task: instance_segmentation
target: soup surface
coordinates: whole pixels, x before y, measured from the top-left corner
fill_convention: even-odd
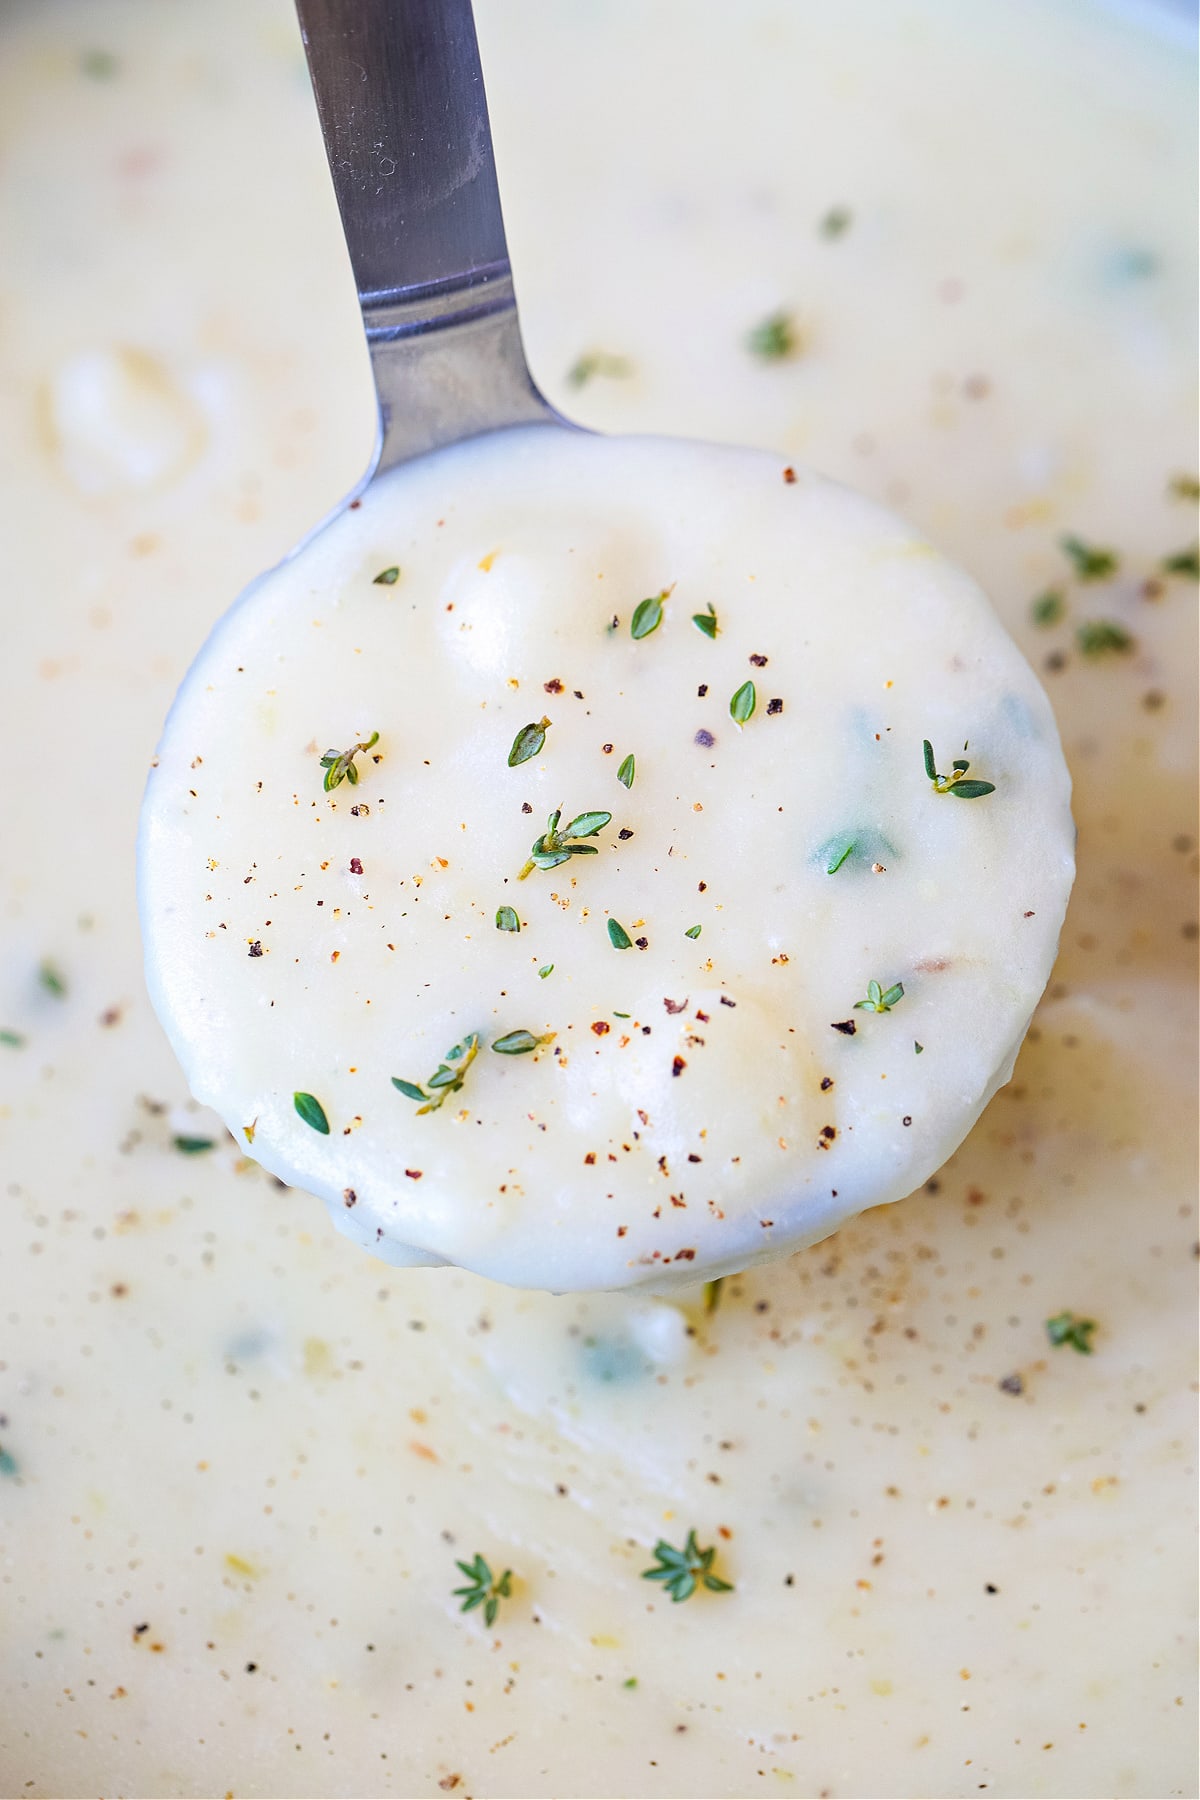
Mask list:
[[[5,1192],[0,1410],[5,1629],[0,1786],[11,1794],[1188,1794],[1194,1784],[1193,1548],[1195,506],[1192,59],[1176,33],[1082,6],[853,0],[829,9],[760,0],[741,6],[480,0],[479,29],[530,362],[554,403],[597,429],[756,444],[823,471],[903,515],[981,583],[1048,689],[1073,779],[1080,870],[1055,971],[1014,1074],[946,1168],[901,1206],[870,1212],[812,1251],[724,1282],[715,1312],[688,1298],[524,1294],[451,1269],[386,1269],[331,1232],[312,1197],[274,1182],[190,1095],[143,990],[134,887],[135,828],[145,774],[172,692],[219,613],[347,492],[365,465],[373,426],[366,360],[294,21],[283,0],[53,1],[9,6],[0,25],[0,350],[6,720],[0,1070]],[[700,1589],[676,1604],[661,1574],[694,1532]]]

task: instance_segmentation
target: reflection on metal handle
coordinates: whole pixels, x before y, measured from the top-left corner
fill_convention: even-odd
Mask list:
[[[423,452],[496,427],[557,417],[532,383],[521,344],[470,0],[295,0],[330,165],[363,315],[380,409],[381,439],[375,469],[382,470]]]

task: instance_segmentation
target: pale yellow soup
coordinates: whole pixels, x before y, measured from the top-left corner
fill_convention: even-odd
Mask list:
[[[554,403],[595,428],[752,444],[823,471],[905,517],[982,585],[1046,687],[1072,774],[1080,869],[1054,974],[1010,1083],[928,1186],[790,1260],[726,1280],[714,1311],[696,1297],[530,1295],[449,1269],[387,1269],[331,1231],[316,1198],[272,1181],[189,1092],[142,989],[133,839],[142,787],[169,698],[218,614],[345,494],[365,466],[373,427],[368,372],[293,16],[274,0],[164,4],[14,5],[0,27],[0,348],[6,628],[1,1103],[6,1192],[0,1446],[5,1642],[0,1788],[13,1794],[1160,1795],[1192,1792],[1195,744],[1194,429],[1191,62],[1181,29],[1147,16],[1047,4],[599,5],[480,4],[479,29],[529,358]],[[675,1602],[642,1574],[692,1533],[725,1588]],[[492,1625],[452,1593],[477,1555],[506,1586]],[[789,318],[787,356],[757,355],[747,335],[776,312]]]

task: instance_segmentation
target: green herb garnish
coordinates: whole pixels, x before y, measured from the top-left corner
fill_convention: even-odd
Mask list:
[[[704,1312],[711,1314],[717,1310],[720,1302],[721,1292],[725,1278],[719,1277],[704,1283],[702,1296]]]
[[[714,1592],[733,1591],[732,1585],[711,1574],[711,1566],[716,1554],[715,1546],[702,1551],[698,1546],[694,1530],[690,1530],[682,1550],[677,1550],[661,1539],[655,1545],[653,1554],[659,1566],[642,1572],[642,1579],[662,1581],[673,1602],[678,1603],[687,1600],[700,1585]]]
[[[756,707],[756,689],[753,681],[746,681],[736,692],[731,699],[729,707],[730,715],[739,726],[745,725],[753,715]]]
[[[636,1677],[631,1677],[624,1680],[622,1684],[623,1688],[627,1690],[632,1690],[638,1688],[638,1681]]]
[[[329,1135],[330,1128],[326,1114],[320,1102],[310,1093],[298,1091],[293,1094],[294,1109],[302,1120],[321,1135]]]
[[[701,924],[696,924],[686,930],[684,936],[690,939],[696,939],[700,936],[702,928]]]
[[[398,565],[392,565],[379,572],[373,579],[373,585],[380,585],[391,586],[397,584],[401,572]]]
[[[753,354],[765,360],[781,360],[793,355],[799,349],[799,337],[793,317],[785,311],[778,311],[763,320],[748,333],[745,340],[746,348]]]
[[[491,1046],[493,1052],[506,1055],[515,1055],[529,1053],[553,1041],[554,1033],[536,1036],[523,1028],[511,1032],[493,1042]]]
[[[9,1029],[0,1029],[0,1044],[13,1048],[20,1048],[24,1046],[25,1040],[23,1036],[16,1032]]]
[[[889,1012],[905,994],[902,983],[896,983],[889,987],[885,992],[878,981],[872,980],[868,983],[867,998],[855,1003],[855,1010],[870,1010],[877,1013]]]
[[[1163,573],[1178,575],[1200,581],[1200,545],[1193,545],[1185,549],[1163,558],[1160,564]]]
[[[1066,607],[1065,598],[1061,590],[1048,589],[1030,603],[1030,613],[1032,621],[1036,626],[1044,628],[1059,623],[1065,614]]]
[[[919,1041],[914,1040],[914,1050],[915,1054],[919,1055],[923,1053],[924,1047]]]
[[[395,1077],[391,1077],[392,1085],[409,1099],[421,1102],[417,1109],[417,1116],[439,1109],[450,1095],[459,1092],[463,1086],[466,1072],[482,1045],[478,1033],[470,1033],[450,1050],[423,1087],[417,1084]]]
[[[84,52],[80,58],[80,68],[85,75],[94,80],[108,80],[114,77],[119,67],[118,61],[112,53],[101,49],[93,49]]]
[[[43,961],[38,970],[38,982],[45,990],[56,998],[65,998],[67,993],[66,981],[56,966],[48,961]]]
[[[1106,580],[1113,576],[1119,568],[1119,556],[1113,550],[1090,546],[1076,536],[1066,535],[1059,540],[1061,548],[1072,563],[1079,579],[1085,582]]]
[[[579,388],[596,375],[614,378],[629,377],[633,372],[633,363],[625,357],[601,351],[582,354],[568,371],[567,380],[572,387]]]
[[[471,1563],[456,1560],[456,1565],[470,1584],[453,1590],[454,1597],[464,1597],[460,1612],[466,1613],[479,1606],[483,1606],[486,1625],[490,1628],[495,1623],[501,1598],[510,1598],[512,1571],[507,1569],[496,1579],[484,1557],[477,1553]]]
[[[617,778],[628,790],[632,787],[636,772],[634,755],[630,753],[622,761],[617,771]]]
[[[967,799],[981,797],[995,791],[994,784],[976,780],[964,780],[965,775],[970,766],[969,761],[960,758],[953,762],[951,775],[940,776],[936,770],[933,751],[929,740],[923,740],[923,750],[925,771],[933,786],[934,791],[940,794],[951,793],[958,797]]]
[[[1079,1353],[1089,1355],[1094,1352],[1090,1339],[1097,1327],[1095,1320],[1080,1317],[1069,1311],[1064,1311],[1045,1321],[1045,1329],[1051,1345],[1058,1347],[1068,1343]]]
[[[172,1140],[173,1148],[184,1155],[198,1155],[214,1149],[217,1141],[207,1138],[182,1135],[175,1135]],[[324,1129],[328,1133],[327,1122]],[[311,1095],[304,1098],[311,1099]]]
[[[360,776],[353,760],[358,753],[370,750],[379,740],[379,731],[373,731],[367,740],[359,742],[342,752],[333,749],[327,750],[320,760],[320,767],[326,771],[323,783],[325,792],[331,792],[345,780],[351,785],[357,785]]]
[[[510,906],[505,905],[498,908],[495,917],[495,925],[498,930],[509,932],[519,932],[521,928],[519,919],[515,910]]]
[[[548,818],[547,829],[533,844],[529,859],[519,873],[517,878],[523,880],[535,869],[547,870],[566,862],[572,855],[598,855],[597,847],[573,840],[591,837],[599,833],[611,820],[612,815],[607,811],[594,811],[578,815],[560,831],[561,809],[556,809]]]
[[[544,716],[539,722],[532,722],[524,726],[515,736],[507,760],[509,767],[519,766],[539,754],[544,745],[546,732],[550,728],[551,720]]]
[[[1168,485],[1168,491],[1171,496],[1192,503],[1200,502],[1200,477],[1188,475],[1179,475],[1172,478]]]
[[[708,637],[714,641],[719,629],[717,617],[714,606],[710,602],[705,613],[693,615],[691,621],[695,627]]]
[[[634,610],[631,621],[631,635],[634,640],[641,640],[658,628],[663,616],[663,603],[670,593],[671,589],[664,589],[658,595],[646,598],[640,601]]]
[[[853,852],[856,846],[856,840],[850,838],[841,849],[835,848],[826,867],[826,873],[830,875],[835,874],[843,865]]]
[[[537,972],[540,979],[546,979],[554,970],[554,964],[548,964],[539,968]]]
[[[844,207],[834,207],[827,212],[821,221],[819,228],[822,236],[832,239],[841,236],[849,227],[852,221],[852,215],[849,209]]]
[[[1076,628],[1076,642],[1081,653],[1089,657],[1127,653],[1133,648],[1134,638],[1122,626],[1112,621],[1090,620],[1082,623]]]
[[[626,950],[632,947],[632,940],[624,928],[617,920],[610,918],[607,922],[607,930],[610,941],[613,947],[618,950]]]

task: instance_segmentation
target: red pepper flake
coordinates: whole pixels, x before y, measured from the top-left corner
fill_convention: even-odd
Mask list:
[[[825,1075],[820,1082],[820,1087],[822,1091],[828,1091],[834,1084],[833,1079]]]
[[[619,1227],[618,1226],[616,1234],[619,1238],[627,1235],[628,1227],[623,1225]]]
[[[678,1251],[673,1260],[693,1261],[695,1257],[696,1253],[694,1248],[686,1248]]]
[[[710,1015],[709,1015],[698,1009],[696,1015],[697,1021],[705,1023],[710,1022]]]
[[[551,694],[557,694],[563,692],[563,684],[561,680],[557,678],[554,678],[544,683],[544,691]]]
[[[609,1022],[604,1020],[597,1020],[592,1023],[591,1030],[598,1036],[602,1036],[608,1034],[611,1029]]]
[[[783,479],[786,484],[794,484],[797,479],[796,470],[791,466],[786,466],[783,471]]]
[[[768,662],[768,657],[760,653],[752,653],[749,657],[749,661],[752,666],[759,667],[766,667]]]
[[[618,834],[619,839],[626,842],[634,836],[633,830],[628,828],[622,828]]]
[[[830,1125],[827,1125],[822,1128],[821,1135],[823,1139],[831,1141],[837,1137],[836,1128]]]
[[[406,1169],[405,1174],[407,1178],[417,1180],[421,1179],[424,1171],[412,1169]]]
[[[584,1161],[585,1166],[594,1166],[596,1162],[596,1153],[590,1152],[585,1154]]]
[[[531,803],[523,801],[521,809],[523,814],[531,814],[533,810]]]
[[[640,950],[645,950],[648,946],[648,939],[644,937],[640,937],[634,940],[636,947]]]
[[[673,1058],[672,1073],[675,1078],[679,1077],[687,1066],[685,1059],[677,1055]]]
[[[353,1207],[356,1203],[357,1199],[356,1191],[349,1187],[343,1190],[343,1198],[344,1204],[348,1209]]]
[[[676,1015],[685,1011],[689,1003],[687,996],[682,1002],[677,1002],[667,997],[664,997],[663,1004],[668,1014]]]
[[[251,958],[255,958],[262,957],[264,953],[261,941],[255,940],[250,944],[248,953]]]
[[[363,867],[361,861],[358,857],[352,857],[349,866],[352,873],[360,876],[363,872]]]
[[[732,999],[724,995],[720,995],[720,1003],[725,1006],[731,1008],[736,1008],[737,1003]]]
[[[768,700],[767,712],[769,716],[775,716],[782,713],[784,705],[782,698],[776,697]]]
[[[613,752],[614,747],[612,743],[607,743],[602,746],[602,752],[607,755]]]
[[[847,1036],[852,1036],[856,1034],[856,1022],[852,1020],[848,1020],[840,1022],[833,1022],[831,1028]]]
[[[356,510],[360,508],[362,503],[361,499],[354,499],[349,504],[349,510]]]

